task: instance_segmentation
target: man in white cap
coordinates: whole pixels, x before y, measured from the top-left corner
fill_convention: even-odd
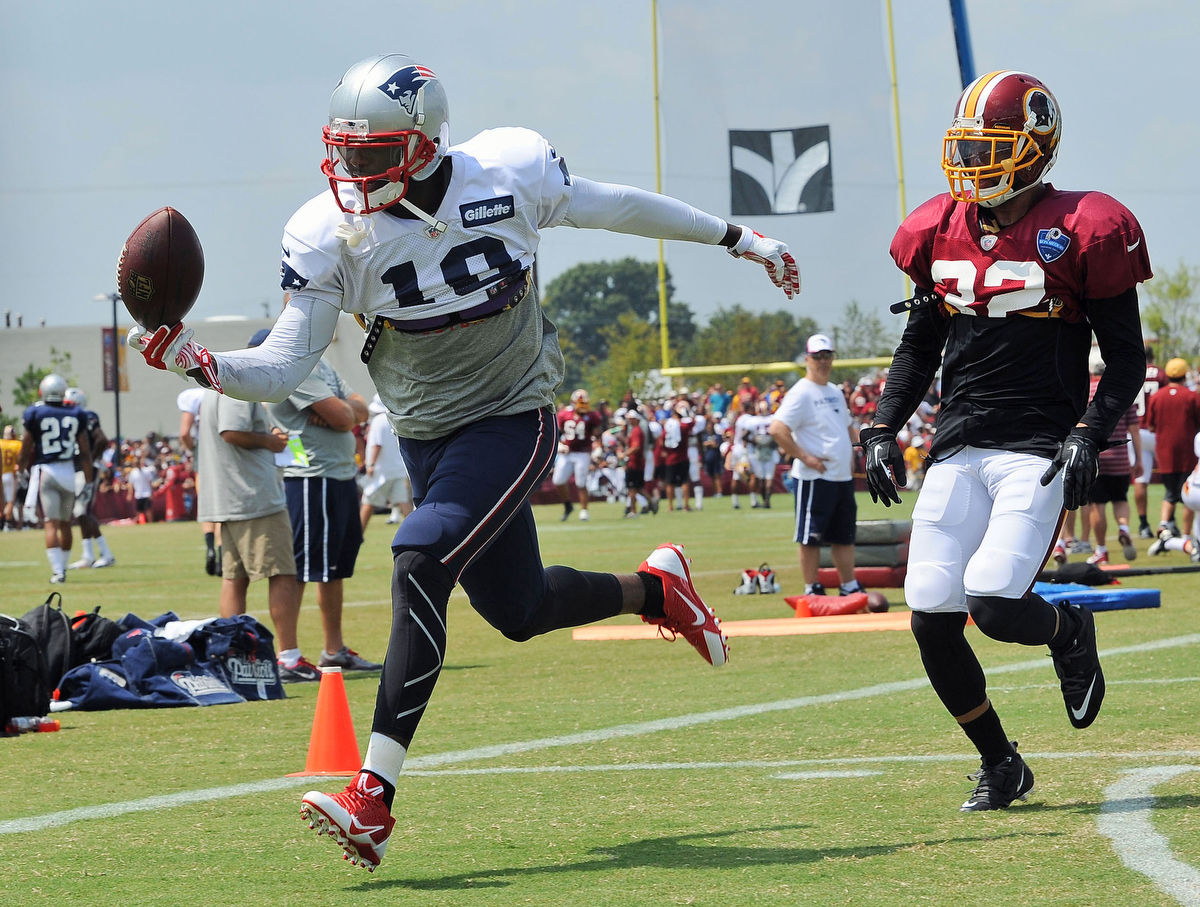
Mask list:
[[[806,343],[805,375],[787,391],[768,429],[785,456],[792,458],[791,474],[796,480],[794,541],[800,544],[800,561],[805,581],[805,594],[826,594],[818,579],[820,546],[828,544],[840,581],[839,593],[845,595],[862,590],[854,574],[854,549],[857,515],[852,468],[853,445],[859,442],[857,427],[853,424],[842,389],[829,381],[834,359],[834,346],[827,334],[813,334]]]

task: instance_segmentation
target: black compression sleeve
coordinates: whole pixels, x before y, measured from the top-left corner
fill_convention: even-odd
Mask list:
[[[949,327],[949,320],[941,310],[940,303],[921,305],[912,311],[888,372],[885,388],[877,407],[874,423],[898,430],[906,423],[928,391],[940,362]],[[918,288],[915,295],[929,294],[929,290]]]
[[[1111,435],[1117,422],[1133,403],[1145,380],[1146,362],[1136,287],[1132,287],[1124,293],[1114,298],[1086,301],[1086,311],[1106,367],[1094,396],[1080,422],[1100,430],[1106,439]]]

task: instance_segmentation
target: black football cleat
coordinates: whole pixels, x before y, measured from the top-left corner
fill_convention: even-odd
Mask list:
[[[1077,626],[1072,636],[1065,645],[1051,648],[1051,654],[1070,722],[1076,728],[1086,728],[1094,722],[1100,710],[1105,693],[1105,683],[1098,656],[1094,615],[1088,608],[1077,603],[1064,602],[1058,605],[1063,620],[1073,620]]]
[[[1017,744],[1013,741],[1014,753],[998,763],[989,764],[988,760],[982,760],[980,770],[967,776],[971,780],[977,781],[977,785],[971,795],[960,807],[960,811],[980,811],[1006,809],[1016,800],[1025,801],[1034,784],[1034,776],[1019,754],[1015,752]]]

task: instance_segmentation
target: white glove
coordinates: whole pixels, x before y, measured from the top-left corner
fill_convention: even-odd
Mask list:
[[[169,370],[185,378],[195,378],[200,384],[221,392],[222,388],[217,376],[217,366],[215,360],[206,348],[192,340],[193,331],[180,323],[173,326],[162,326],[152,333],[136,324],[127,335],[127,346],[140,352],[149,365],[160,370]]]
[[[789,252],[786,244],[764,236],[746,226],[739,225],[742,233],[736,244],[727,251],[736,258],[745,258],[763,265],[772,281],[783,290],[787,298],[791,299],[800,292],[800,277],[794,257]]]

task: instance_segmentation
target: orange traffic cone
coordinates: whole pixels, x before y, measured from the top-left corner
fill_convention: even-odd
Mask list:
[[[289,773],[289,777],[316,776],[347,776],[356,774],[361,768],[362,762],[353,726],[342,674],[341,667],[323,667],[305,769],[299,772]]]

